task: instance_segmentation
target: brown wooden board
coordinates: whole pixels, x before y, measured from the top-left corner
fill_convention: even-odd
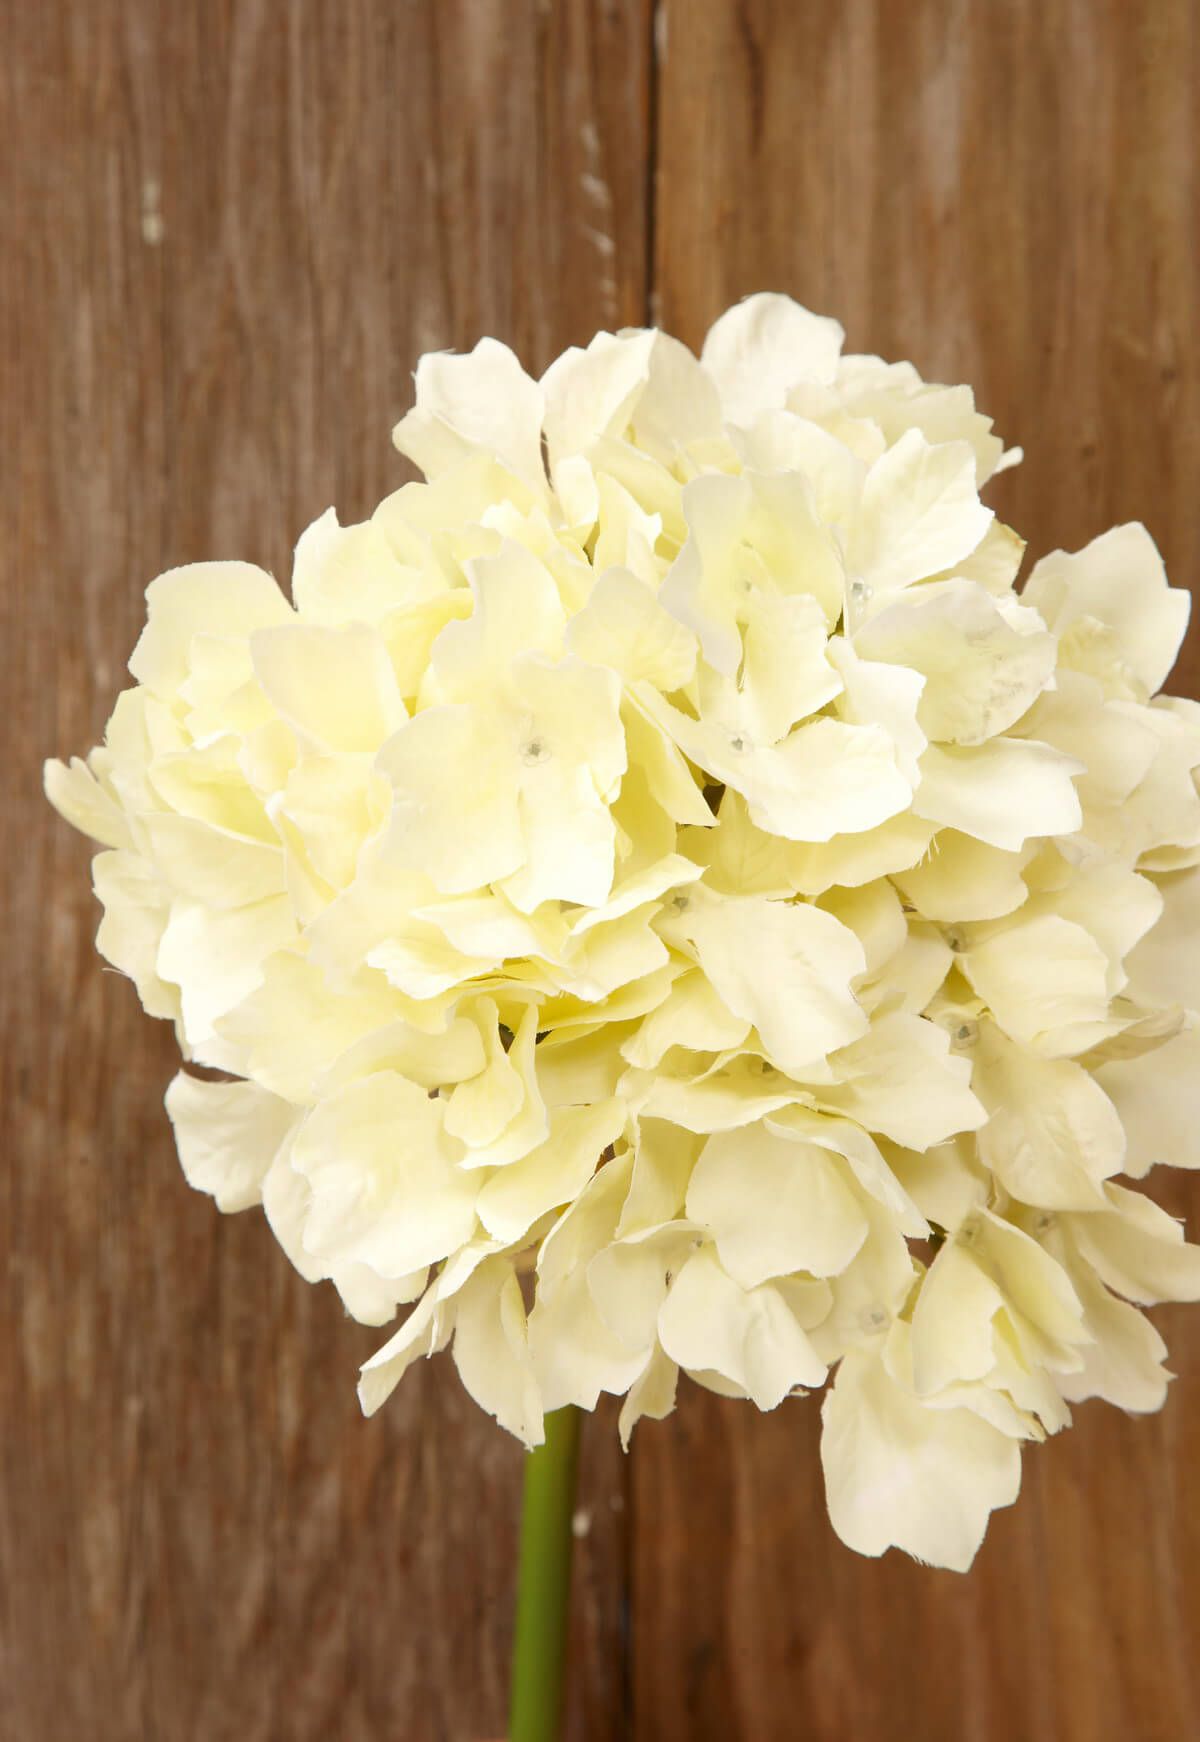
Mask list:
[[[182,1180],[160,1098],[176,1063],[173,1037],[95,957],[87,846],[50,815],[39,790],[42,757],[84,751],[101,733],[141,622],[143,586],[163,567],[210,556],[245,556],[286,577],[294,537],[332,502],[352,521],[406,476],[389,440],[419,352],[496,332],[536,369],[598,327],[644,320],[649,17],[640,0],[597,8],[460,4],[55,2],[4,5],[2,340],[4,764],[3,1181],[6,1311],[0,1350],[0,1737],[18,1742],[478,1741],[503,1727],[521,1450],[467,1399],[448,1363],[419,1370],[382,1415],[364,1423],[354,1393],[358,1364],[382,1338],[347,1320],[334,1293],[295,1276],[258,1213],[223,1219]],[[585,1451],[572,1721],[578,1736],[621,1735],[624,1722],[625,1463],[610,1410]]]
[[[850,349],[912,359],[929,379],[970,382],[1007,441],[1024,445],[1026,462],[989,489],[988,501],[1029,540],[1031,556],[1079,546],[1118,520],[1142,518],[1159,542],[1175,585],[1200,583],[1200,359],[1196,339],[1198,240],[1196,103],[1200,15],[1186,0],[1098,6],[1027,0],[982,4],[717,2],[668,8],[659,83],[655,280],[657,318],[692,345],[727,303],[758,288],[779,289],[844,322]],[[876,1563],[846,1554],[828,1528],[817,1460],[818,1400],[788,1402],[770,1419],[692,1391],[670,1423],[641,1429],[634,1464],[636,1735],[681,1741],[930,1742],[1173,1742],[1200,1734],[1200,1479],[1200,1318],[1185,1308],[1157,1312],[1179,1379],[1161,1416],[1140,1422],[1099,1403],[1080,1407],[1073,1431],[1026,1454],[1023,1494],[1014,1509],[995,1515],[974,1571],[964,1580],[890,1555]],[[1175,1174],[1150,1188],[1197,1229],[1200,1197],[1191,1176]],[[1198,693],[1200,623],[1171,687]]]
[[[691,343],[737,295],[777,287],[844,321],[852,348],[912,358],[929,377],[967,381],[1028,460],[989,496],[1038,551],[1079,544],[1122,517],[1146,520],[1180,585],[1200,576],[1197,131],[1200,19],[1189,2],[837,0],[215,0],[0,0],[0,455],[0,673],[3,723],[0,1128],[5,1310],[0,1350],[0,1738],[17,1742],[479,1741],[502,1730],[521,1455],[437,1361],[412,1373],[381,1415],[364,1424],[353,1391],[358,1362],[380,1340],[295,1276],[257,1213],[223,1219],[181,1179],[160,1098],[176,1061],[173,1037],[95,957],[87,846],[49,813],[39,791],[42,756],[82,751],[100,735],[141,622],[143,586],[162,567],[210,556],[245,556],[285,576],[295,534],[331,503],[354,520],[405,475],[387,439],[420,351],[496,333],[534,369],[595,330],[656,317]],[[623,1460],[610,1407],[587,1425],[572,1653],[571,1742],[900,1742],[1177,1742],[1200,1733],[1200,1317],[1183,1307],[1158,1314],[1180,1378],[1162,1415],[1146,1423],[1088,1404],[1071,1433],[1029,1454],[1020,1502],[999,1516],[969,1578],[852,1556],[831,1535],[821,1497],[815,1399],[766,1416],[686,1387],[670,1423],[643,1423]],[[1177,1174],[1163,1200],[1200,1223],[1200,1196]],[[1198,690],[1200,630],[1175,687]]]

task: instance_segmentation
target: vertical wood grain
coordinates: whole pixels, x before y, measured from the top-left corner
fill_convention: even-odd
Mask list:
[[[257,1213],[224,1219],[182,1181],[160,1100],[176,1059],[173,1038],[94,955],[87,847],[51,815],[39,792],[42,757],[84,751],[101,733],[141,622],[143,586],[169,564],[237,554],[286,575],[294,537],[332,502],[351,521],[405,477],[388,439],[420,351],[498,334],[538,371],[565,345],[644,318],[649,17],[644,0],[552,6],[485,0],[320,5],[317,0],[56,1],[43,7],[0,5],[5,259],[0,271],[5,532],[0,600],[4,693],[2,1175],[6,1320],[0,1347],[0,1735],[40,1742],[304,1742],[304,1738],[477,1742],[503,1728],[520,1449],[471,1403],[441,1361],[415,1372],[386,1411],[364,1423],[353,1394],[358,1364],[382,1336],[346,1321],[334,1292],[298,1280]],[[593,1422],[584,1451],[570,1736],[582,1740],[624,1733],[626,1472],[610,1411]]]
[[[789,4],[784,0],[665,1],[661,9],[655,276],[658,318],[694,346],[728,303],[755,289],[776,288],[844,321],[850,349],[912,358],[929,379],[971,382],[1007,440],[1025,445],[1026,464],[997,481],[989,499],[1040,552],[1079,545],[1120,519],[1143,518],[1159,542],[1176,585],[1200,584],[1200,360],[1194,336],[1198,264],[1196,99],[1200,21],[1187,0],[971,4],[966,0]],[[1022,1498],[997,1516],[969,1578],[923,1569],[896,1555],[864,1562],[832,1538],[820,1489],[817,1400],[788,1403],[770,1418],[691,1390],[665,1426],[641,1431],[634,1462],[637,1734],[665,1742],[883,1742],[919,1736],[922,1742],[1165,1742],[1200,1733],[1197,1560],[1200,1327],[1193,1309],[1159,1312],[1179,1378],[1162,1416],[1139,1422],[1097,1403],[1079,1408],[1074,1431],[1026,1455]],[[1200,1229],[1200,1193],[1184,1174],[1151,1187]],[[1200,632],[1194,631],[1172,687],[1197,693]]]
[[[285,573],[296,532],[331,503],[358,518],[403,475],[386,439],[420,351],[496,333],[537,370],[565,345],[654,314],[692,344],[736,296],[776,287],[844,320],[852,348],[912,357],[927,376],[967,381],[1029,459],[990,498],[1039,550],[1080,544],[1118,518],[1144,517],[1181,585],[1200,574],[1196,124],[1200,24],[1186,0],[1006,0],[810,0],[212,0],[52,0],[38,9],[2,0],[0,263],[4,541],[0,549],[0,671],[4,692],[0,1129],[5,1321],[0,1356],[0,1736],[47,1742],[481,1741],[502,1728],[520,1454],[435,1362],[413,1373],[381,1416],[362,1423],[352,1391],[356,1365],[377,1339],[293,1275],[257,1215],[222,1218],[181,1180],[161,1106],[174,1041],[95,958],[86,848],[43,806],[39,762],[93,743],[122,681],[148,578],[170,563],[237,554]],[[998,1516],[970,1579],[851,1555],[831,1536],[821,1495],[815,1403],[791,1403],[769,1417],[689,1388],[668,1424],[643,1423],[626,1463],[606,1408],[585,1435],[570,1742],[893,1742],[1176,1742],[1200,1731],[1195,1645],[1200,1629],[1200,1337],[1189,1308],[1159,1314],[1180,1377],[1163,1415],[1144,1423],[1089,1404],[1071,1433],[1028,1455],[1022,1499]],[[1177,1214],[1200,1206],[1183,1175],[1163,1186]],[[1200,679],[1200,634],[1193,634],[1180,688]]]

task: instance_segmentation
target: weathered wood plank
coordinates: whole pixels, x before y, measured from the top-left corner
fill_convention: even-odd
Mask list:
[[[85,747],[101,729],[140,621],[142,585],[167,563],[237,553],[284,571],[295,531],[334,500],[345,520],[363,514],[400,474],[385,439],[419,350],[497,332],[537,368],[565,344],[644,315],[650,0],[320,6],[253,0],[171,7],[96,6],[4,7],[5,231],[0,320],[10,526],[0,607],[10,780],[0,795],[7,953],[2,985],[7,1337],[0,1348],[0,1730],[43,1738],[480,1738],[502,1726],[519,1456],[435,1366],[412,1375],[381,1419],[360,1423],[351,1378],[372,1337],[292,1275],[255,1217],[221,1220],[181,1182],[159,1104],[174,1046],[92,956],[85,849],[44,811],[36,781],[41,755]],[[773,285],[845,320],[853,347],[912,357],[928,375],[968,380],[1030,459],[993,496],[1038,550],[1079,543],[1119,517],[1145,517],[1180,583],[1196,577],[1200,530],[1192,505],[1200,394],[1194,345],[1196,20],[1183,0],[1141,7],[826,4],[662,0],[655,267],[662,320],[692,342],[736,295]],[[1182,1378],[1163,1417],[1141,1424],[1092,1406],[1074,1433],[1029,1457],[1022,1502],[997,1519],[972,1579],[853,1558],[832,1539],[823,1515],[812,1404],[767,1417],[691,1392],[671,1423],[639,1429],[631,1518],[608,1410],[586,1440],[571,1737],[764,1737],[1179,1738],[1200,1728],[1191,1647],[1200,1621],[1200,1494],[1187,1469],[1200,1424],[1200,1344],[1186,1309],[1161,1315]],[[626,1526],[636,1535],[634,1713],[626,1714],[621,1641]]]
[[[659,319],[694,345],[724,306],[752,290],[775,287],[845,322],[851,349],[912,358],[930,379],[971,381],[1005,437],[1026,446],[1026,465],[997,481],[992,502],[1040,551],[1081,544],[1120,518],[1143,518],[1159,541],[1176,585],[1200,583],[1200,529],[1193,483],[1200,457],[1200,367],[1193,338],[1198,266],[1194,103],[1200,24],[1185,0],[1139,7],[1014,4],[787,4],[785,0],[715,0],[698,8],[667,2],[660,82],[655,272]],[[668,1425],[642,1428],[636,1450],[636,1732],[659,1742],[921,1737],[923,1742],[1077,1742],[1134,1736],[1156,1742],[1200,1732],[1200,1695],[1192,1659],[1200,1618],[1195,1568],[1200,1495],[1189,1452],[1200,1429],[1200,1327],[1186,1308],[1159,1314],[1181,1378],[1162,1417],[1140,1423],[1096,1404],[1081,1409],[1075,1431],[1027,1456],[1024,1493],[1014,1510],[999,1515],[969,1580],[900,1561],[861,1562],[832,1539],[821,1494],[816,1401],[791,1403],[769,1418],[692,1391]],[[1158,1188],[1200,1225],[1200,1195],[1183,1175]],[[1175,686],[1197,693],[1200,635],[1194,632]]]
[[[503,1727],[520,1453],[437,1364],[414,1374],[382,1416],[364,1424],[353,1395],[357,1364],[380,1337],[345,1320],[334,1294],[299,1281],[256,1214],[224,1220],[184,1185],[160,1098],[174,1065],[173,1039],[94,958],[86,847],[51,816],[40,795],[40,758],[87,748],[102,730],[141,621],[143,585],[163,567],[213,555],[243,555],[285,575],[295,534],[330,503],[357,519],[405,476],[388,440],[419,351],[497,333],[535,368],[600,327],[644,318],[649,0],[559,6],[242,0],[174,6],[98,4],[2,7],[5,259],[0,278],[8,535],[2,557],[5,711],[3,1054],[7,1334],[1,1345],[0,1730],[44,1742],[129,1738],[473,1742]],[[586,1446],[571,1736],[596,1739],[624,1732],[625,1470],[609,1417]]]

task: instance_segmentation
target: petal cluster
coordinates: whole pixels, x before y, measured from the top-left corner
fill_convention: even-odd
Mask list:
[[[541,1441],[545,1411],[622,1396],[621,1435],[673,1408],[678,1374],[764,1409],[825,1383],[822,1454],[833,1527],[850,1546],[965,1569],[995,1508],[1015,1499],[1022,1443],[1057,1431],[1084,1397],[1151,1411],[1165,1398],[1164,1346],[1140,1306],[1200,1296],[1200,1257],[1174,1221],[1129,1184],[1157,1165],[1194,1166],[1200,883],[1200,707],[1160,694],[1188,618],[1145,529],[1133,524],[1038,563],[1017,595],[1023,544],[979,499],[987,477],[1011,461],[966,387],[926,385],[911,366],[843,354],[838,323],[764,294],[721,317],[699,356],[656,330],[601,334],[533,381],[502,344],[424,357],[395,444],[424,471],[355,527],[324,514],[298,541],[289,598],[257,567],[209,562],[161,575],[102,747],[45,773],[50,801],[96,841],[101,953],[133,979],[148,1012],[174,1021],[186,1063],[166,1096],[186,1177],[230,1212],[260,1203],[291,1262],[371,1326],[405,1316],[361,1371],[363,1408],[378,1409],[415,1358],[449,1347],[469,1394],[527,1445]]]

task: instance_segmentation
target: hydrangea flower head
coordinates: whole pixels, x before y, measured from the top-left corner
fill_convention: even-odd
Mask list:
[[[1200,706],[1160,694],[1188,620],[1146,530],[1133,524],[1037,563],[1018,597],[1022,542],[980,502],[979,487],[1010,460],[967,388],[926,385],[911,366],[843,354],[839,325],[767,294],[740,303],[713,326],[699,358],[659,331],[604,332],[533,381],[502,344],[424,357],[395,444],[425,472],[352,527],[327,512],[298,540],[289,599],[264,571],[232,561],[162,574],[102,747],[45,773],[51,802],[104,848],[94,862],[102,954],[133,979],[148,1012],[174,1021],[186,1065],[166,1094],[186,1178],[230,1212],[257,1204],[304,1277],[331,1280],[356,1319],[395,1327],[361,1373],[363,1408],[377,1410],[415,1359],[449,1347],[470,1395],[528,1445],[540,1443],[544,1411],[622,1396],[621,1433],[673,1409],[678,1375],[765,1409],[824,1385],[822,1454],[833,1527],[851,1547],[966,1568],[994,1509],[1016,1498],[1022,1445],[1068,1425],[1071,1404],[1094,1395],[1139,1412],[1162,1405],[1165,1348],[1139,1306],[1200,1296],[1200,1252],[1134,1182],[1156,1164],[1194,1165],[1195,940],[1200,926]]]

